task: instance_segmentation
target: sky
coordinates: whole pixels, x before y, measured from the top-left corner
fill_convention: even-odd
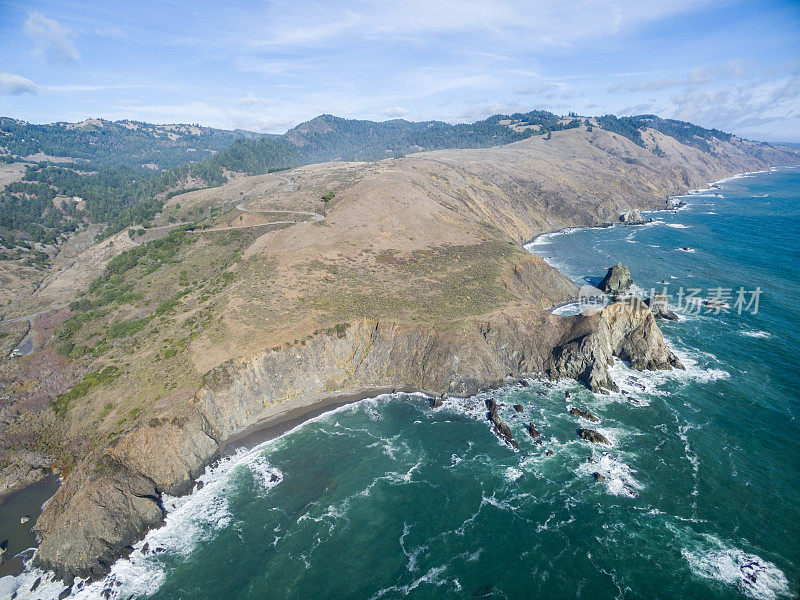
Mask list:
[[[800,0],[516,0],[270,1],[140,0],[131,2],[75,0],[13,2],[0,0],[0,114],[38,123],[82,120],[86,118],[129,119],[158,123],[196,123],[220,128],[279,133],[325,112],[348,118],[430,120],[469,122],[495,114],[544,109],[561,114],[574,111],[582,115],[654,113],[728,131],[753,139],[800,142]]]

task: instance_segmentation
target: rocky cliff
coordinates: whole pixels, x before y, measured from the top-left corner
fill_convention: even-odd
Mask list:
[[[95,461],[74,472],[47,507],[35,527],[43,539],[34,560],[36,565],[56,571],[62,578],[103,574],[114,559],[164,517],[160,495],[186,493],[197,475],[229,440],[290,410],[335,395],[358,393],[366,389],[399,387],[425,390],[432,394],[471,395],[483,388],[526,377],[576,378],[594,390],[616,389],[607,372],[615,357],[629,362],[634,369],[660,369],[681,368],[679,361],[667,347],[649,309],[641,303],[616,303],[594,314],[559,317],[530,304],[494,313],[453,328],[419,327],[366,319],[317,335],[305,343],[232,361],[212,371],[183,416],[167,420],[156,419],[130,434]]]

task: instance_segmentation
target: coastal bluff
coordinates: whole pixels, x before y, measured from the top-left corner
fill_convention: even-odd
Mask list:
[[[161,496],[188,493],[196,476],[232,440],[299,407],[323,403],[333,395],[362,397],[366,390],[415,389],[436,395],[469,396],[480,390],[528,377],[575,378],[595,391],[617,389],[607,370],[616,358],[629,361],[633,369],[682,369],[680,362],[668,348],[647,306],[615,303],[594,314],[559,317],[530,304],[472,319],[457,328],[416,327],[367,319],[316,335],[304,344],[234,360],[212,371],[183,414],[169,419],[155,419],[74,472],[47,507],[35,526],[42,540],[35,557],[36,566],[55,571],[63,580],[104,575],[115,559],[165,517]]]

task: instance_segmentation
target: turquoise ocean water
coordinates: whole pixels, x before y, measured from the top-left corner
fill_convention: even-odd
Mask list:
[[[521,447],[515,452],[492,435],[481,397],[450,401],[433,410],[423,397],[399,396],[366,400],[314,419],[277,439],[228,459],[203,476],[205,487],[189,496],[173,500],[166,526],[147,535],[148,555],[138,551],[116,565],[110,580],[82,588],[75,597],[97,597],[110,586],[114,596],[168,600],[471,598],[500,599],[547,598],[795,598],[800,585],[800,438],[798,389],[800,334],[800,170],[783,170],[730,179],[711,191],[687,197],[688,206],[678,211],[653,213],[654,223],[642,227],[583,230],[541,238],[530,247],[577,281],[599,277],[618,259],[628,265],[642,288],[692,289],[731,288],[730,313],[689,315],[662,328],[688,370],[678,373],[637,373],[618,363],[613,376],[626,394],[594,395],[574,382],[538,383],[492,393]],[[571,405],[590,411],[602,419],[595,427],[611,440],[610,448],[578,440],[575,429],[593,425],[567,413]],[[734,308],[738,288],[761,291],[757,315]],[[539,446],[524,431],[530,421],[544,434]]]

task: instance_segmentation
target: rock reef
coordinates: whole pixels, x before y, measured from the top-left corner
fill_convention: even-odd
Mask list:
[[[668,308],[668,302],[669,300],[666,294],[657,293],[645,301],[656,319],[663,319],[675,321],[679,319],[678,315]]]

